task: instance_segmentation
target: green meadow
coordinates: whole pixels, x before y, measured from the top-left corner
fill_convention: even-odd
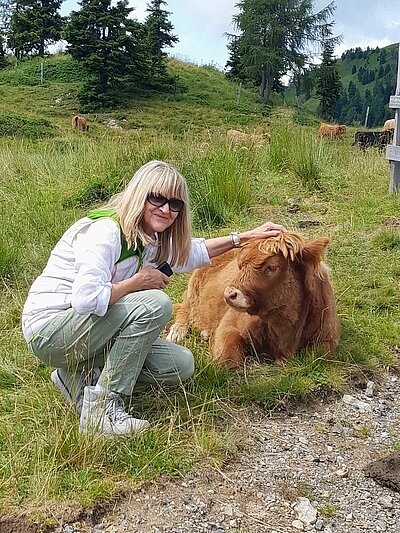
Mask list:
[[[124,107],[86,115],[90,128],[89,132],[72,131],[70,117],[78,112],[79,69],[66,56],[46,58],[44,84],[40,84],[40,64],[33,60],[0,73],[0,367],[0,507],[2,515],[29,508],[32,521],[51,524],[55,505],[76,504],[86,507],[109,500],[162,475],[179,476],[199,465],[219,465],[236,453],[242,437],[234,422],[236,413],[261,416],[297,401],[347,390],[398,366],[400,310],[400,224],[398,195],[389,195],[389,165],[384,155],[373,148],[364,153],[352,144],[354,127],[341,140],[333,141],[317,138],[318,118],[296,113],[277,98],[273,108],[260,105],[255,91],[235,85],[212,67],[200,67],[170,59],[169,68],[177,80],[175,90],[168,94],[144,94],[124,100]],[[209,237],[247,229],[269,219],[309,237],[327,236],[331,239],[327,254],[341,321],[342,337],[338,351],[327,358],[316,352],[303,352],[282,366],[251,360],[238,372],[217,369],[209,359],[207,345],[195,331],[185,341],[197,359],[194,378],[178,387],[137,387],[129,405],[134,415],[151,420],[151,431],[121,439],[91,439],[78,434],[78,421],[50,380],[51,368],[45,367],[29,351],[21,334],[20,314],[29,286],[45,265],[50,251],[67,227],[91,208],[100,204],[124,186],[139,166],[152,159],[168,160],[186,176],[190,191],[195,235]],[[233,128],[248,132],[271,132],[271,144],[233,148],[226,143],[226,130]],[[167,290],[174,302],[180,301],[189,275],[175,275]]]

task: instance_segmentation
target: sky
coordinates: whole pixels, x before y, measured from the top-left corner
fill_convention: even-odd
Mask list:
[[[189,61],[199,65],[210,64],[223,68],[228,58],[226,33],[235,33],[232,24],[232,17],[237,11],[236,5],[239,0],[168,0],[164,8],[171,13],[169,19],[174,27],[173,33],[178,36],[179,42],[171,49],[165,49],[169,54],[185,61]],[[398,6],[399,0],[335,0],[336,8],[333,18],[335,22],[334,29],[334,35],[342,35],[342,42],[335,50],[335,55],[340,56],[343,51],[351,48],[382,47],[400,41],[400,10]],[[134,8],[133,17],[140,21],[145,19],[147,0],[129,0],[130,7]],[[78,10],[79,6],[75,0],[66,0],[62,5],[62,14],[66,15],[72,10]],[[314,0],[314,13],[330,3],[325,0]]]

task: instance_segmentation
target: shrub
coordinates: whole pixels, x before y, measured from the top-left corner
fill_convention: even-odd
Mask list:
[[[37,138],[56,135],[56,128],[48,120],[31,118],[17,115],[2,115],[0,118],[0,135],[7,136]]]

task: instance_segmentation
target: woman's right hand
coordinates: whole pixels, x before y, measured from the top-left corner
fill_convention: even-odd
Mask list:
[[[171,279],[156,268],[149,266],[144,266],[140,271],[135,274],[130,278],[139,288],[134,289],[132,292],[139,290],[143,290],[158,289],[163,290],[169,283]]]
[[[111,305],[127,294],[143,290],[159,289],[160,290],[164,289],[170,282],[170,278],[154,267],[149,266],[145,266],[138,272],[129,278],[112,284],[110,302],[109,300],[109,305]]]

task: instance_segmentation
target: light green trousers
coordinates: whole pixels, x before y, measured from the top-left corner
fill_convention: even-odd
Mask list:
[[[44,326],[31,342],[30,347],[36,356],[45,363],[52,366],[64,368],[70,372],[75,372],[96,367],[104,367],[98,383],[104,388],[121,394],[130,395],[137,382],[173,384],[185,380],[194,373],[194,361],[192,353],[185,348],[158,337],[172,315],[172,303],[168,296],[161,290],[147,290],[130,294],[122,298],[112,305],[103,317],[95,315],[81,315],[71,308],[61,313]]]

